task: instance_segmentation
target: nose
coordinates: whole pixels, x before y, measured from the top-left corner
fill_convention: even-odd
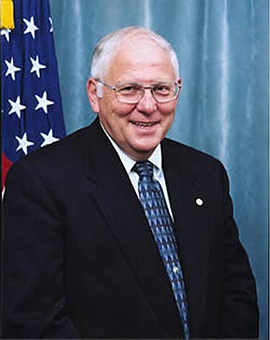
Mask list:
[[[145,89],[144,92],[143,96],[137,105],[137,109],[141,112],[150,114],[150,113],[154,112],[157,108],[157,104],[151,92],[151,89]]]

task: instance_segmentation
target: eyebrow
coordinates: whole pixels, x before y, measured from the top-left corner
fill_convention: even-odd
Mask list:
[[[138,81],[134,81],[134,80],[132,81],[120,81],[115,84],[118,85],[128,85],[132,84],[147,85],[166,84],[171,83],[176,83],[176,80],[157,80],[153,82],[146,83]]]

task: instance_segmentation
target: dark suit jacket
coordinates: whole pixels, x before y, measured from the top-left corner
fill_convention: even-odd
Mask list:
[[[4,209],[3,337],[12,338],[171,338],[184,336],[181,323],[168,278],[142,208],[128,177],[115,151],[96,120],[92,125],[52,145],[30,154],[12,168],[7,179]],[[175,222],[180,256],[185,278],[189,309],[191,338],[224,337],[245,338],[258,336],[258,314],[255,285],[246,254],[239,242],[237,229],[233,219],[226,174],[221,164],[211,157],[181,144],[165,139],[162,143],[163,165]],[[200,206],[194,201],[200,197],[204,204]]]

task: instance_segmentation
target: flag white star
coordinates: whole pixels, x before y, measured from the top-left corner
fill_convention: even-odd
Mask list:
[[[21,119],[21,111],[27,108],[25,107],[27,106],[21,105],[20,100],[20,96],[17,96],[17,98],[15,102],[14,102],[11,100],[10,99],[8,100],[11,106],[11,110],[8,113],[10,116],[12,113],[16,113],[19,119],[20,117]]]
[[[23,20],[27,26],[26,31],[25,29],[24,34],[31,33],[33,39],[35,39],[35,31],[39,29],[36,25],[35,27],[34,21],[34,17],[32,16],[30,19],[30,21],[24,18],[23,19]]]
[[[6,40],[7,40],[8,43],[9,41],[9,35],[11,31],[10,29],[1,29],[1,35],[5,35]]]
[[[19,151],[21,148],[22,150],[26,156],[27,154],[27,148],[32,145],[34,145],[34,143],[32,142],[27,140],[27,136],[26,132],[25,132],[22,138],[21,138],[17,136],[16,137],[17,140],[19,144],[16,150],[17,151]]]
[[[15,80],[15,72],[17,72],[21,70],[20,68],[15,66],[14,63],[14,59],[12,58],[10,62],[6,60],[5,61],[5,62],[7,66],[7,70],[5,76],[11,75],[12,79]]]
[[[39,63],[39,57],[37,54],[36,59],[35,59],[31,57],[30,58],[31,64],[32,62],[32,67],[30,71],[31,73],[36,72],[37,77],[40,78],[40,69],[42,69],[46,68],[46,66]]]
[[[49,32],[52,33],[53,31],[53,24],[52,19],[53,18],[49,17],[49,21],[51,26]]]
[[[41,132],[42,133],[40,133],[44,140],[44,141],[41,145],[42,148],[44,146],[52,143],[59,140],[59,138],[57,138],[53,137],[53,131],[51,128],[49,132],[47,136],[46,134]]]
[[[37,110],[41,108],[43,109],[45,113],[48,113],[48,109],[47,106],[54,104],[54,102],[47,99],[47,93],[45,90],[42,96],[43,97],[40,97],[36,95],[35,96],[38,102],[38,104],[35,108],[35,110]]]

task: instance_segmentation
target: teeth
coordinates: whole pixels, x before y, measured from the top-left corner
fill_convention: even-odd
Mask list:
[[[142,123],[136,122],[133,123],[137,126],[147,127],[148,126],[152,126],[156,123],[144,123],[140,122]]]

